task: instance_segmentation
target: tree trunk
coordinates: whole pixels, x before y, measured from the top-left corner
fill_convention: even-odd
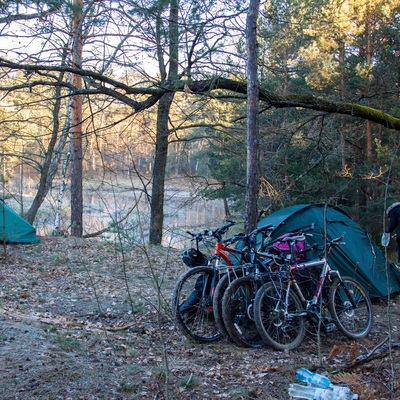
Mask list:
[[[153,173],[153,177],[151,203],[151,215],[149,240],[151,244],[161,244],[162,238],[163,222],[164,214],[163,212],[164,198],[165,178],[167,165],[168,147],[168,139],[169,133],[168,120],[170,108],[173,100],[173,94],[163,95],[158,104],[155,153]]]
[[[61,86],[56,86],[54,96],[55,100],[54,107],[52,111],[53,124],[51,140],[48,145],[41,171],[38,189],[31,206],[24,217],[28,222],[32,224],[40,207],[48,193],[53,181],[59,163],[60,157],[53,157],[58,136],[60,124],[59,122],[61,105]],[[60,73],[60,80],[62,80],[64,73]],[[61,151],[65,143],[65,139],[61,149],[57,149]]]
[[[365,61],[368,68],[372,67],[372,59],[373,55],[371,31],[371,19],[372,17],[368,2],[367,5],[365,27],[366,47],[365,51],[366,59]],[[371,161],[373,153],[373,138],[372,125],[371,121],[366,121],[366,159]],[[373,75],[369,72],[366,78],[366,88],[367,102],[367,106],[371,106],[371,102],[369,97],[370,81],[374,79]]]
[[[344,35],[345,34],[341,33],[341,37],[339,43],[339,55],[338,59],[340,75],[340,100],[345,102],[346,96],[346,78],[345,61],[346,63],[345,56],[345,40]],[[341,160],[342,168],[343,172],[345,172],[348,166],[347,164],[346,137],[348,137],[347,127],[342,118],[341,118],[340,141]]]
[[[226,218],[230,218],[231,216],[230,210],[229,207],[228,201],[226,197],[224,197],[223,200],[225,216]]]
[[[169,134],[169,113],[174,97],[174,93],[167,93],[159,100],[158,105],[156,132],[156,141],[155,156],[153,168],[153,175],[150,224],[149,241],[151,244],[158,245],[162,243],[163,223],[164,215],[163,211],[164,207],[164,200],[165,178],[167,165]],[[169,37],[169,67],[168,80],[175,81],[178,77],[178,43],[179,39],[178,24],[179,0],[170,0]],[[167,80],[163,58],[162,41],[158,40],[158,51],[161,79]]]
[[[79,94],[73,94],[71,101],[71,127],[70,131],[71,141],[71,148],[70,152],[71,156],[71,236],[82,237],[83,231],[83,182],[82,137],[82,96]],[[73,41],[72,50],[72,62],[76,68],[81,68],[82,64],[82,29],[81,25],[82,17],[83,0],[74,0],[74,13],[72,25],[72,37]],[[71,82],[74,87],[78,90],[82,88],[82,79],[80,75],[76,74],[72,74]]]
[[[247,65],[248,84],[247,85],[247,169],[246,173],[245,224],[245,230],[248,234],[256,227],[258,213],[257,209],[259,186],[259,112],[259,106],[258,61],[257,24],[260,0],[250,0],[249,9],[246,24]]]
[[[64,161],[60,180],[59,192],[57,200],[57,206],[55,216],[54,226],[52,234],[56,236],[60,234],[61,209],[63,200],[66,183],[65,184],[66,179],[66,175],[69,163],[70,157],[70,152],[68,152]]]

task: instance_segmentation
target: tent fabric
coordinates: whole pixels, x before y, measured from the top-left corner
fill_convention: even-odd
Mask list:
[[[309,229],[314,222],[314,230],[307,232],[313,236],[307,236],[306,240],[308,245],[316,243],[322,245],[327,241],[334,239],[345,233],[344,244],[335,246],[328,259],[331,268],[339,271],[342,276],[349,276],[357,279],[368,292],[371,298],[383,297],[400,291],[400,284],[396,277],[393,264],[387,262],[378,246],[367,234],[346,212],[335,206],[323,204],[301,204],[288,207],[277,211],[260,220],[258,224],[259,227],[271,224],[274,228],[271,237],[275,239],[284,233]],[[313,253],[309,258],[318,255]]]
[[[36,231],[34,227],[4,203],[4,201],[0,200],[0,243],[32,243],[40,241],[36,235]]]

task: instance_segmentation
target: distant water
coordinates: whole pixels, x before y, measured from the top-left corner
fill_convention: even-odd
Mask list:
[[[101,236],[114,240],[117,232],[127,240],[146,241],[148,236],[148,229],[150,217],[149,203],[143,190],[134,189],[129,185],[113,185],[102,182],[99,186],[85,184],[83,217],[84,221],[84,234],[91,234],[102,230],[120,221],[119,227],[105,233]],[[187,247],[190,243],[189,236],[186,231],[196,232],[205,229],[213,229],[225,223],[223,200],[207,200],[193,192],[176,189],[170,189],[165,192],[164,211],[164,224],[163,245],[170,246],[180,249]],[[51,235],[54,229],[54,224],[58,195],[58,186],[55,185],[38,212],[34,225],[39,235]],[[35,181],[30,182],[31,188],[24,191],[24,196],[10,196],[6,201],[16,212],[27,211],[33,199]],[[62,204],[60,224],[60,230],[68,233],[70,221],[69,211],[70,193],[66,188]]]

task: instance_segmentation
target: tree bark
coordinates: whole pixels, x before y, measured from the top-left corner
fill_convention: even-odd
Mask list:
[[[78,93],[73,95],[71,101],[71,127],[70,131],[71,143],[71,234],[73,236],[82,237],[83,231],[83,175],[82,132],[82,95]],[[81,68],[82,64],[82,26],[81,28],[82,16],[83,0],[74,0],[74,13],[72,25],[72,38],[73,42],[72,51],[72,62],[76,68]],[[73,73],[71,80],[72,85],[78,92],[82,87],[82,79],[81,75]]]
[[[153,169],[153,175],[150,224],[149,241],[151,244],[158,245],[162,243],[164,211],[164,197],[165,179],[167,164],[169,137],[169,114],[174,96],[174,90],[163,95],[159,101],[158,106],[156,130],[156,140],[155,155]],[[179,39],[178,22],[179,0],[170,0],[169,37],[169,72],[167,77],[163,60],[161,40],[159,40],[158,53],[161,77],[165,81],[176,81],[178,78],[178,43]]]
[[[55,215],[54,226],[52,234],[56,236],[60,234],[60,229],[61,211],[64,195],[66,183],[66,175],[70,159],[70,152],[68,152],[64,161],[61,174],[59,190],[57,201],[57,206]]]
[[[168,120],[170,108],[173,100],[173,94],[167,94],[162,97],[158,104],[156,131],[156,137],[155,154],[153,170],[153,179],[151,201],[151,214],[149,238],[149,242],[152,244],[159,245],[162,241],[162,237],[164,213],[164,198],[165,178],[167,165],[169,133]]]
[[[259,187],[259,115],[259,94],[258,71],[258,54],[257,31],[257,23],[260,0],[250,0],[249,8],[246,25],[247,64],[247,73],[248,77],[247,90],[247,168],[246,172],[245,225],[245,232],[249,233],[256,227],[258,214],[257,208]]]

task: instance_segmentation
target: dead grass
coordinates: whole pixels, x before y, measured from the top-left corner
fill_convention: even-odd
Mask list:
[[[206,345],[189,342],[175,329],[169,311],[171,290],[177,278],[184,270],[177,251],[153,247],[148,256],[136,247],[128,246],[123,254],[111,244],[96,239],[84,240],[48,237],[33,245],[7,246],[7,257],[1,257],[0,278],[0,355],[0,391],[2,399],[162,399],[168,397],[172,399],[288,399],[287,389],[290,382],[294,382],[295,371],[300,366],[311,368],[319,365],[316,338],[310,335],[298,350],[288,353],[280,353],[267,348],[257,349],[242,349],[224,341]],[[362,399],[390,399],[400,395],[397,385],[399,370],[397,349],[393,349],[393,353],[341,373],[336,373],[353,360],[366,354],[387,336],[387,305],[385,300],[374,303],[376,319],[373,331],[370,336],[354,345],[335,332],[322,337],[322,365],[319,371],[330,373],[332,380],[348,383]],[[398,341],[400,305],[396,297],[391,302],[394,341]],[[157,285],[161,288],[161,304],[157,303]],[[163,357],[167,353],[168,369]]]

